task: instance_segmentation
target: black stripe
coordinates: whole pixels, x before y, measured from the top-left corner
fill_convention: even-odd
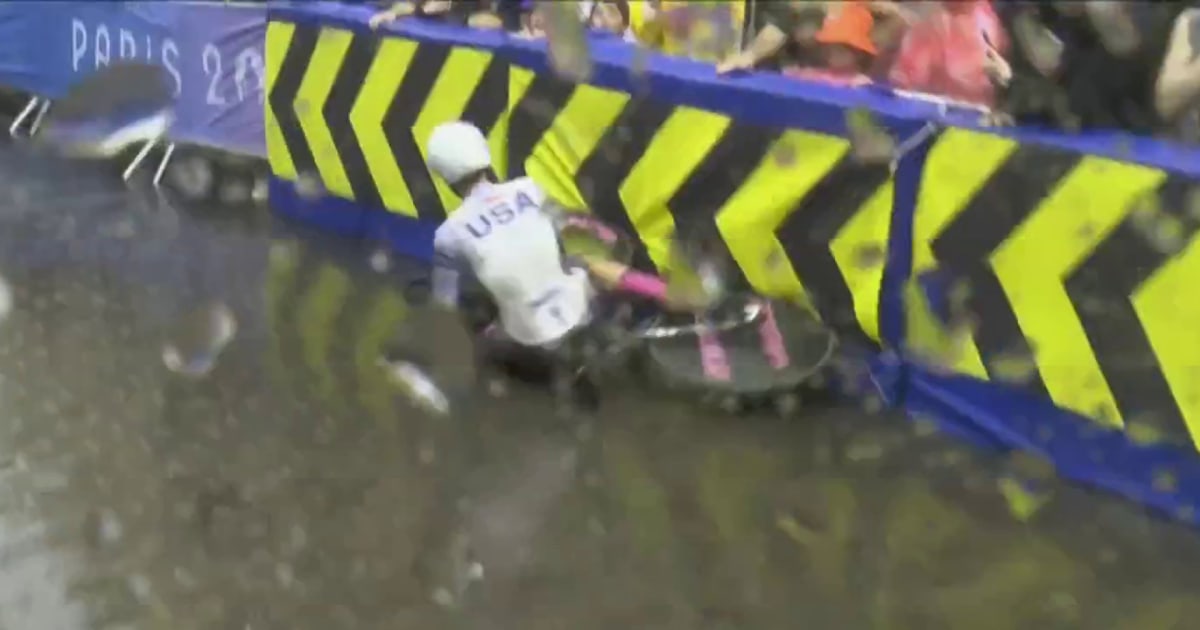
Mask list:
[[[534,75],[531,84],[520,100],[514,107],[510,116],[508,132],[507,177],[510,179],[525,176],[525,163],[542,137],[552,126],[555,119],[566,105],[574,91],[576,85],[556,77],[551,73]]]
[[[1154,217],[1145,218],[1129,215],[1120,223],[1066,281],[1065,285],[1110,389],[1124,418],[1136,418],[1165,433],[1173,441],[1190,445],[1191,439],[1181,411],[1173,402],[1173,395],[1132,303],[1132,295],[1151,275],[1169,261],[1174,253],[1149,240],[1147,232],[1154,229]],[[1172,178],[1164,185],[1159,196],[1161,213],[1177,219],[1190,221],[1186,194],[1176,194],[1191,188],[1191,183],[1181,178]],[[1190,226],[1186,235],[1188,239],[1195,234],[1195,226]]]
[[[673,110],[670,106],[646,98],[636,97],[628,102],[577,171],[575,180],[581,195],[593,213],[605,222],[637,239],[633,262],[636,268],[653,271],[654,267],[620,197],[619,191],[622,184],[640,160],[660,126],[667,121]]]
[[[728,261],[735,262],[716,226],[716,215],[767,156],[773,143],[779,138],[780,131],[764,127],[731,122],[720,138],[667,203],[674,220],[678,237],[688,242],[698,242],[722,247]],[[737,288],[747,288],[750,284],[736,263],[728,267],[738,275],[730,279]]]
[[[1004,290],[993,270],[984,261],[970,265],[964,274],[956,271],[955,276],[967,283],[969,291],[966,307],[975,320],[976,326],[973,337],[988,374],[997,381],[1021,387],[1030,393],[1049,398],[1049,393],[1039,371],[1034,364],[1036,357],[1036,350],[1024,336]],[[1005,363],[1021,363],[1028,360],[1028,369],[1020,370],[1018,374],[1006,367]]]
[[[297,24],[269,97],[269,102],[277,120],[286,146],[298,174],[316,174],[316,164],[293,106],[319,37],[319,28]]]
[[[887,165],[861,163],[853,155],[846,155],[838,163],[791,211],[776,231],[776,236],[823,320],[848,339],[875,347],[876,343],[868,337],[857,321],[852,294],[830,249],[830,244],[841,229],[854,215],[892,176]]]
[[[377,208],[383,207],[380,195],[376,187],[350,121],[350,113],[364,83],[379,45],[379,39],[375,36],[356,34],[352,39],[334,82],[322,113],[333,136],[334,144],[344,168],[354,196],[355,201]]]
[[[509,64],[497,54],[493,54],[486,68],[463,110],[461,118],[482,130],[485,136],[489,135],[496,123],[507,109],[509,81]]]
[[[1080,154],[1034,146],[1022,145],[1016,149],[975,195],[958,217],[938,235],[931,245],[937,261],[950,266],[965,265],[988,258],[993,251],[1046,199],[1064,177],[1074,169],[1082,158]]]
[[[989,257],[1055,190],[1063,178],[1075,168],[1082,158],[1080,154],[1036,146],[1022,146],[1017,148],[978,191],[958,217],[931,242],[931,249],[940,267],[953,276],[969,283],[968,307],[977,324],[974,339],[988,373],[1001,381],[1012,378],[997,367],[1003,362],[1022,357],[1034,358],[1036,351],[1025,338],[1001,284],[988,264]],[[1021,384],[1033,393],[1048,397],[1048,391],[1038,370],[1030,370],[1027,380]]]
[[[412,131],[415,124],[446,61],[450,51],[448,46],[421,43],[415,52],[402,81],[383,120],[384,132],[393,151],[397,164],[415,203],[418,216],[423,219],[439,222],[445,218],[446,212]]]

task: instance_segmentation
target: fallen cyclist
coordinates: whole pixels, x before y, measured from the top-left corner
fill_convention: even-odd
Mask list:
[[[560,240],[560,229],[570,218],[528,176],[501,183],[491,180],[492,162],[487,140],[479,129],[466,122],[450,122],[435,127],[427,146],[427,161],[433,173],[445,180],[464,201],[437,230],[434,238],[433,296],[436,304],[456,310],[463,306],[464,283],[472,279],[481,286],[496,318],[474,316],[469,323],[479,336],[485,364],[496,357],[522,357],[547,364],[555,391],[560,397],[573,394],[581,368],[580,346],[593,320],[595,299],[599,292],[623,291],[654,299],[667,309],[689,311],[702,307],[670,293],[665,282],[653,275],[636,271],[620,263],[598,257],[586,259],[564,255]]]

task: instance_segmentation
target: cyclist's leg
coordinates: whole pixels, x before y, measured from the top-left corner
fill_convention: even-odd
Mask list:
[[[652,274],[637,271],[624,264],[598,257],[580,257],[594,281],[604,290],[628,292],[650,298],[664,303],[668,301],[667,285],[662,279]]]
[[[639,271],[621,263],[598,257],[581,257],[594,281],[606,290],[628,293],[648,298],[669,309],[690,312],[696,310],[702,306],[683,296],[670,291],[666,282],[657,275]]]

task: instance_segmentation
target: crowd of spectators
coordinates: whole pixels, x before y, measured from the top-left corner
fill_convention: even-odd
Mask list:
[[[479,28],[505,29],[520,37],[538,38],[550,31],[590,30],[660,52],[714,63],[716,73],[779,72],[792,77],[854,86],[876,84],[916,98],[935,98],[951,105],[977,110],[987,124],[1036,124],[1076,130],[1093,128],[1118,129],[1191,141],[1200,139],[1200,14],[1198,1],[1144,2],[1029,0],[901,0],[897,1],[737,0],[617,0],[532,2],[528,0],[419,0],[391,4],[371,19],[374,26],[400,19],[437,19]]]

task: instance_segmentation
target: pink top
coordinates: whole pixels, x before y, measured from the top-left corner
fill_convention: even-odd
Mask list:
[[[945,96],[973,104],[992,106],[996,90],[984,69],[989,40],[1001,55],[1007,50],[1008,40],[1000,21],[989,0],[961,0],[954,2],[944,2],[940,9],[909,27],[888,78],[898,88]]]

